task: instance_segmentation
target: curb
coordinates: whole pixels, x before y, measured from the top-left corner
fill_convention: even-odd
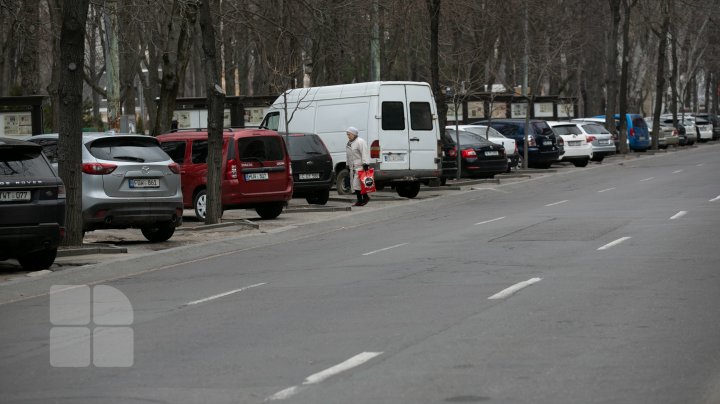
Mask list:
[[[62,248],[58,249],[57,253],[57,257],[67,257],[84,255],[97,254],[109,254],[126,253],[128,252],[127,248],[123,247],[119,247],[108,245],[96,245],[88,244],[80,247]]]
[[[220,223],[205,225],[204,224],[196,226],[178,227],[175,231],[204,231],[235,226],[241,226],[254,228],[259,229],[260,225],[255,223],[248,220],[242,220],[238,221],[227,221]]]

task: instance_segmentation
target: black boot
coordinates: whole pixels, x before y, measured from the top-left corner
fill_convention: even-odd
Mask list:
[[[362,204],[365,205],[369,202],[370,199],[368,194],[363,194],[362,197],[363,199]]]
[[[363,198],[360,192],[361,191],[354,191],[355,195],[356,195],[357,201],[353,206],[363,206]]]

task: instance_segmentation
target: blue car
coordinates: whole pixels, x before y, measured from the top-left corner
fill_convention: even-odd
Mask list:
[[[650,148],[651,142],[648,126],[642,116],[638,114],[626,114],[627,137],[629,149],[636,151],[644,151]],[[616,121],[617,130],[620,130],[619,114],[615,114],[614,117]],[[599,115],[594,118],[598,118],[605,119],[605,115]]]

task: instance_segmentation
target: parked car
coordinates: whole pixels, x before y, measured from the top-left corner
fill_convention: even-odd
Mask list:
[[[288,150],[291,160],[293,180],[293,197],[305,197],[308,203],[313,204],[325,205],[329,199],[330,189],[334,183],[334,173],[331,155],[320,137],[315,134],[291,134],[286,137]]]
[[[591,161],[602,162],[606,156],[616,154],[615,139],[615,135],[611,134],[601,123],[595,122],[578,122],[577,124],[580,129],[585,135],[588,141],[592,146],[592,156]]]
[[[259,129],[226,129],[223,134],[221,202],[222,209],[254,209],[262,219],[273,219],[279,216],[292,196],[293,184],[290,159],[283,138],[275,131]],[[182,180],[182,200],[185,207],[194,209],[198,220],[204,220],[207,212],[207,171],[208,137],[207,131],[184,131],[180,131],[158,136],[161,146],[181,168]]]
[[[457,161],[457,153],[461,154],[461,177],[491,177],[497,174],[507,172],[507,157],[503,146],[493,143],[481,136],[464,130],[455,131],[454,129],[446,129],[444,135],[442,135],[442,145],[444,152],[444,159]],[[456,140],[459,134],[459,146],[458,148]]]
[[[528,167],[549,168],[553,162],[556,162],[562,153],[562,140],[556,137],[556,136],[545,120],[530,119],[529,123],[530,127],[530,132],[528,135]],[[515,140],[518,148],[519,160],[518,164],[522,166],[522,161],[524,154],[524,143],[525,123],[525,119],[496,119],[489,121],[480,121],[472,123],[474,125],[488,125],[507,137]]]
[[[506,137],[496,130],[485,125],[457,125],[457,128],[463,130],[479,135],[496,144],[502,145],[505,149],[508,160],[508,165],[507,172],[510,172],[512,168],[518,167],[519,156],[517,144],[516,140]],[[455,129],[455,126],[450,125],[445,128],[447,129]]]
[[[673,125],[673,120],[660,118],[658,136],[658,148],[665,149],[671,146],[678,146],[681,142],[680,130]],[[651,135],[653,130],[653,117],[646,117],[645,120]],[[687,139],[684,134],[684,127],[683,132],[684,144],[687,144]]]
[[[553,131],[564,140],[564,153],[559,157],[559,161],[565,161],[570,162],[577,167],[586,167],[593,156],[593,152],[592,139],[589,143],[587,137],[580,128],[579,124],[570,122],[548,122]]]
[[[626,116],[627,140],[629,149],[636,151],[644,151],[651,147],[649,132],[645,121],[641,115],[628,113]],[[620,118],[619,114],[615,114],[614,117],[616,123],[616,127],[619,132],[620,129]],[[594,117],[605,119],[604,115]]]
[[[689,120],[693,121],[696,127],[697,131],[697,138],[698,142],[704,142],[712,140],[714,135],[712,123],[708,121],[701,118],[691,117],[685,117],[685,120]]]
[[[25,270],[40,270],[49,268],[54,262],[60,242],[64,235],[65,207],[65,187],[42,152],[42,148],[36,144],[16,139],[0,137],[0,260],[15,258]]]
[[[691,115],[694,117],[705,120],[711,123],[713,127],[713,135],[712,140],[720,139],[720,118],[718,115],[710,113],[696,113]]]
[[[139,228],[146,239],[152,242],[161,242],[170,239],[178,226],[182,225],[182,198],[180,186],[180,169],[160,147],[156,138],[139,135],[126,135],[110,133],[84,133],[82,137],[82,210],[83,230]],[[39,144],[50,154],[54,153],[58,145],[58,134],[45,134],[29,137],[28,141]]]

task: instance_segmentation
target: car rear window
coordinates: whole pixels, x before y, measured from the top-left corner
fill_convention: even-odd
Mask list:
[[[258,161],[262,162],[267,161],[275,161],[284,160],[283,140],[279,137],[260,136],[258,137],[240,138],[238,141],[238,149],[241,162],[242,161]]]
[[[322,140],[317,136],[296,136],[290,135],[288,138],[288,147],[291,158],[296,159],[305,158],[313,156],[329,154]]]
[[[610,134],[610,133],[604,126],[596,124],[586,124],[588,125],[583,125],[583,127],[587,133],[592,134]]]
[[[467,131],[461,130],[459,132],[460,138],[460,142],[461,146],[468,145],[477,145],[486,146],[493,145],[493,143],[486,140],[483,136],[473,133]],[[450,129],[446,129],[446,133],[450,140],[453,146],[458,132],[454,130]]]
[[[160,146],[170,157],[173,161],[179,164],[184,164],[184,159],[186,147],[186,141],[168,141],[166,142],[162,142]]]
[[[169,156],[161,149],[154,139],[132,138],[102,138],[94,141],[89,144],[88,149],[93,156],[99,159],[112,161],[151,162],[157,162],[169,160]]]
[[[51,167],[41,154],[41,149],[35,148],[17,147],[19,148],[0,148],[0,179],[23,179],[43,177],[56,177]]]
[[[634,127],[637,128],[647,127],[647,125],[644,119],[643,118],[638,116],[638,117],[633,118],[632,122]]]
[[[555,126],[551,129],[558,135],[573,135],[580,134],[582,133],[580,129],[575,125],[564,125],[562,126]]]

